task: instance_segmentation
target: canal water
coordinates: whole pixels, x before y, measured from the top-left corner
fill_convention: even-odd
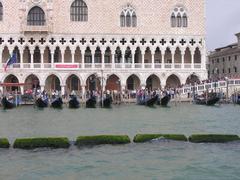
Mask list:
[[[156,142],[141,144],[132,144],[117,146],[99,146],[92,148],[85,148],[79,149],[73,146],[67,150],[50,150],[46,149],[29,151],[17,150],[12,149],[8,150],[0,150],[0,179],[7,180],[51,180],[106,179],[151,179],[176,180],[180,179],[209,180],[207,179],[216,180],[240,179],[240,142],[221,144],[197,144],[169,141]],[[32,107],[20,107],[16,109],[6,111],[0,110],[0,137],[8,137],[12,144],[15,138],[30,137],[63,136],[69,137],[73,141],[80,135],[117,134],[128,134],[131,138],[138,133],[172,133],[189,135],[197,133],[221,133],[236,134],[240,135],[240,106],[228,105],[224,105],[213,107],[200,106],[183,103],[176,106],[172,103],[170,108],[150,108],[133,105],[128,105],[116,106],[111,109],[87,109],[83,108],[76,110],[72,110],[65,108],[61,110],[55,110],[48,108],[43,110],[35,109]]]

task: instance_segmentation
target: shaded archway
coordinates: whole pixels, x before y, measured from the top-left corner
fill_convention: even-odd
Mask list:
[[[36,48],[35,46],[33,58],[33,63],[41,63],[41,55],[39,47],[37,46]]]
[[[165,52],[164,61],[165,63],[170,64],[172,63],[172,53],[170,49],[171,48],[167,48]]]
[[[64,63],[71,63],[72,61],[72,55],[71,50],[68,46],[65,50],[64,55]]]
[[[149,47],[147,47],[145,51],[144,59],[144,63],[150,64],[152,61],[151,51]]]
[[[114,91],[112,90],[120,91],[121,87],[121,85],[120,78],[114,74],[110,76],[109,76],[107,80],[106,86],[106,90],[107,90]]]
[[[141,82],[138,76],[134,75],[131,75],[127,80],[126,84],[127,82],[127,89],[129,90],[133,90],[140,89]]]
[[[102,61],[102,53],[100,47],[97,47],[95,51],[94,57],[95,63],[101,63]]]
[[[130,47],[127,47],[126,51],[125,52],[125,63],[132,63],[132,53]]]
[[[157,76],[153,74],[154,75],[149,76],[146,81],[146,88],[150,90],[156,90],[161,88],[161,83],[159,77],[157,77]]]
[[[173,74],[174,75],[171,75],[167,78],[166,85],[167,88],[177,88],[181,86],[181,84],[180,80],[177,76]]]
[[[154,57],[155,63],[162,63],[162,56],[161,51],[159,47],[157,47],[155,51],[155,56]]]
[[[44,50],[44,63],[51,63],[51,52],[49,47],[46,47]]]
[[[189,48],[188,47],[185,51],[184,60],[185,65],[186,63],[190,64],[191,62],[191,52]]]
[[[200,81],[198,76],[194,74],[192,74],[187,78],[186,83],[187,84],[188,84],[191,85],[189,84],[194,85],[195,83],[199,83]]]
[[[121,47],[117,47],[115,51],[115,63],[121,63],[122,61],[122,52],[120,48]]]
[[[62,58],[61,51],[59,47],[56,47],[56,48],[54,52],[54,63],[57,63],[62,62]]]
[[[76,64],[77,63],[81,63],[82,61],[82,53],[80,47],[78,46],[75,50],[74,59]]]
[[[9,75],[4,79],[4,83],[9,84],[5,86],[6,88],[4,89],[8,92],[15,91],[15,90],[19,90],[19,87],[17,86],[12,86],[11,83],[19,83],[19,82],[18,78],[14,75],[11,74]]]
[[[135,51],[135,56],[134,54],[135,58],[135,64],[138,64],[142,62],[142,55],[141,50],[138,46]]]
[[[60,79],[55,75],[53,74],[49,76],[48,77],[45,82],[45,90],[49,91],[48,92],[56,90],[61,91]]]
[[[179,47],[177,47],[175,51],[174,58],[174,60],[176,64],[180,64],[181,62],[181,56],[182,58],[181,53],[181,51]]]
[[[2,54],[2,62],[5,63],[6,63],[10,56],[10,54],[9,50],[7,46],[6,45],[3,49]]]
[[[26,90],[30,90],[31,88],[31,90],[35,88],[39,89],[40,88],[39,81],[38,77],[36,75],[32,74],[28,76],[25,80],[24,91]]]
[[[101,89],[101,83],[98,77],[96,77],[98,76],[94,74],[90,76],[89,76],[86,82],[86,90],[93,91],[100,91]]]
[[[80,80],[77,76],[73,74],[74,75],[69,76],[66,81],[66,90],[69,95],[72,91],[79,92],[80,92],[81,88],[81,84]]]
[[[23,54],[23,63],[31,63],[31,57],[30,50],[28,46],[27,45],[24,49]]]
[[[84,62],[87,63],[92,63],[92,55],[91,50],[88,46],[85,51],[84,58]]]
[[[201,53],[199,49],[200,48],[196,48],[194,55],[194,63],[199,64],[201,63]]]
[[[112,61],[111,51],[110,47],[107,47],[105,51],[104,62],[105,63],[111,63]]]

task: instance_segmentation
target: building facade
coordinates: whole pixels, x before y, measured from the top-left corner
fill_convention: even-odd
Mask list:
[[[230,79],[235,78],[240,78],[240,33],[236,34],[236,35],[238,42],[236,43],[231,44],[227,46],[215,49],[215,51],[211,52],[210,53],[208,57],[208,64],[207,66],[209,77],[214,80],[215,79],[225,79],[226,77]]]
[[[126,89],[133,90],[145,87],[152,89],[168,86],[173,87],[179,86],[194,78],[200,80],[207,79],[206,62],[205,29],[205,0],[121,0],[67,0],[0,0],[0,64],[3,68],[12,52],[17,54],[17,63],[8,68],[6,73],[2,67],[0,73],[0,79],[2,83],[25,83],[21,90],[27,89],[37,85],[42,89],[51,90],[57,89],[63,92],[74,90],[82,91],[99,89],[102,85],[104,89],[115,90]]]

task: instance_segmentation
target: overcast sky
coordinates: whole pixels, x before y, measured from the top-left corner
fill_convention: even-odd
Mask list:
[[[207,20],[207,46],[208,50],[213,50],[216,48],[237,42],[237,40],[235,36],[236,33],[240,32],[240,0],[206,0],[206,6],[207,12],[206,16]]]

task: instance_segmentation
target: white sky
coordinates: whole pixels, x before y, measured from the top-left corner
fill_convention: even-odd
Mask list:
[[[208,50],[213,50],[218,47],[225,46],[229,44],[237,42],[237,40],[235,36],[236,33],[240,32],[240,0],[206,0],[206,12],[207,24],[206,22],[207,30],[207,46]]]

